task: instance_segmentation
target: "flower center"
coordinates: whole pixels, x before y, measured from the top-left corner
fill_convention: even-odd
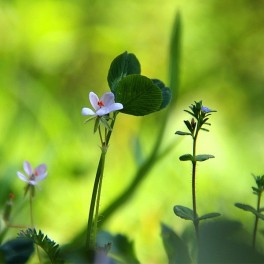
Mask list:
[[[103,107],[104,105],[103,101],[98,101],[98,105],[99,107]]]

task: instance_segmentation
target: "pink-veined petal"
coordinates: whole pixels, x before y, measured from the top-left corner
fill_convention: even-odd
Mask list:
[[[35,181],[38,182],[44,180],[47,176],[48,173],[46,172],[40,175],[35,177]]]
[[[41,175],[46,173],[47,167],[45,164],[43,164],[39,165],[39,166],[35,168],[34,175],[37,176],[41,176]]]
[[[89,99],[92,106],[95,110],[97,110],[101,107],[98,105],[99,99],[98,97],[95,93],[91,92],[90,92],[89,95]]]
[[[24,171],[28,174],[26,175],[31,176],[33,173],[32,167],[30,163],[28,161],[24,161],[23,165]]]
[[[115,103],[113,104],[108,107],[108,109],[109,113],[115,111],[123,109],[123,105],[120,103]]]
[[[29,182],[28,178],[23,174],[22,173],[18,171],[17,174],[17,175],[21,180],[25,182]]]
[[[96,114],[92,109],[85,107],[83,108],[82,109],[82,115],[87,116],[87,115],[90,116],[96,115]]]
[[[100,100],[101,101],[103,102],[105,107],[108,107],[114,103],[114,94],[111,92],[107,92],[104,94],[103,95]]]

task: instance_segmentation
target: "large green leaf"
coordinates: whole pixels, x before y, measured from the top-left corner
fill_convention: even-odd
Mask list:
[[[107,78],[109,86],[112,92],[115,93],[115,89],[119,81],[121,80],[128,75],[133,74],[140,74],[141,71],[139,62],[135,55],[131,53],[124,52],[115,58],[112,62],[109,69]]]
[[[141,116],[146,115],[159,110],[162,103],[162,93],[159,87],[153,84],[153,82],[148,78],[144,76],[138,75],[129,75],[122,79],[118,84],[115,90],[115,94],[116,102],[123,104],[124,108],[120,112],[128,114],[137,116]]]
[[[171,228],[164,224],[161,224],[161,234],[163,243],[168,259],[168,263],[171,264],[175,264],[184,263],[186,264],[191,263],[191,259],[189,255],[188,249],[186,245],[182,240]]]

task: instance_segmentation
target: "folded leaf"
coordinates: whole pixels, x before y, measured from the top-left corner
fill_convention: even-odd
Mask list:
[[[119,81],[121,80],[128,75],[133,74],[140,74],[141,71],[139,62],[135,55],[131,53],[124,52],[115,58],[112,62],[109,69],[107,79],[109,86],[112,92],[115,93],[115,89]]]

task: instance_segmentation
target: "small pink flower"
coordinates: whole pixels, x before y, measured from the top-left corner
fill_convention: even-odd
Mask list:
[[[31,165],[28,161],[24,161],[23,166],[25,172],[27,176],[26,176],[22,173],[18,171],[17,174],[17,175],[22,181],[26,182],[30,185],[36,186],[40,181],[44,180],[47,176],[47,168],[45,164],[42,164],[37,167],[33,170]]]
[[[95,93],[91,92],[89,94],[89,99],[91,104],[94,109],[94,110],[91,109],[86,107],[82,108],[82,115],[89,116],[102,116],[110,113],[111,112],[123,109],[123,105],[120,103],[115,103],[114,98],[115,100],[114,94],[111,92],[107,92],[99,99],[97,95]]]

